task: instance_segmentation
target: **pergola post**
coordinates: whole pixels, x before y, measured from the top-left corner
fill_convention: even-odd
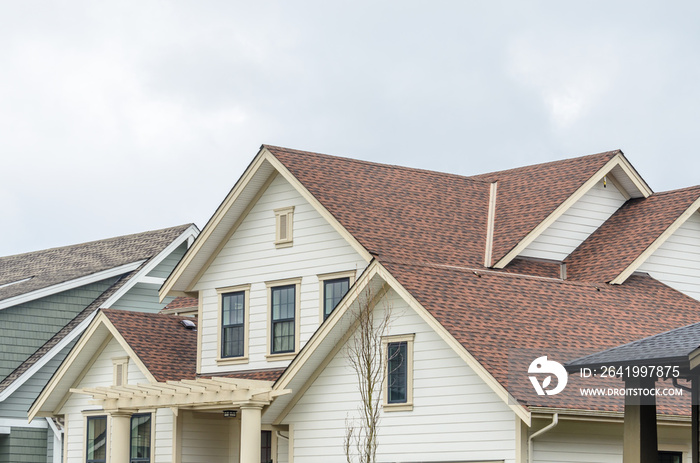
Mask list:
[[[624,419],[624,434],[623,463],[658,463],[657,425],[656,420],[656,400],[653,394],[644,395],[634,393],[625,396]],[[655,386],[655,378],[625,378],[625,389],[640,392],[644,389],[652,390]]]
[[[130,432],[131,414],[119,411],[110,413],[111,419],[111,463],[129,463],[130,459]]]
[[[261,453],[261,417],[262,405],[252,404],[240,405],[241,417],[240,444],[240,463],[259,463]]]

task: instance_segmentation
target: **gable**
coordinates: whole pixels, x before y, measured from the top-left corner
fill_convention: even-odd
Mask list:
[[[390,310],[393,316],[386,336],[414,335],[412,372],[413,406],[411,412],[388,412],[383,409],[378,429],[379,437],[378,460],[415,461],[509,461],[515,459],[515,413],[455,352],[396,292],[390,290],[376,306],[375,320],[382,319],[384,310]],[[343,457],[344,426],[348,419],[361,418],[356,408],[360,400],[356,375],[348,363],[346,342],[322,370],[281,423],[294,425],[295,458],[311,458],[316,455],[317,448],[322,448],[324,457],[334,456],[339,462]],[[436,445],[436,436],[441,436],[440,445]],[[489,442],[488,446],[481,445],[485,441]]]
[[[653,277],[671,287],[695,299],[700,301],[700,213],[696,212],[682,225],[657,249],[651,255],[637,270],[648,273]]]
[[[548,227],[531,243],[521,252],[520,256],[562,261],[568,256],[625,203],[627,198],[611,180],[605,181],[601,178],[597,183]]]
[[[366,267],[366,261],[282,175],[276,175],[249,210],[192,289],[200,294],[203,309],[200,322],[201,338],[201,371],[205,373],[262,368],[278,368],[286,364],[278,362],[270,362],[266,359],[267,349],[268,293],[267,282],[294,279],[300,283],[299,329],[300,343],[305,343],[317,329],[320,322],[319,305],[319,275],[340,272],[350,272],[357,275]],[[226,366],[217,364],[219,327],[219,288],[249,286],[249,354],[247,363],[237,366]],[[275,209],[293,207],[293,241],[290,247],[275,246],[276,229]]]

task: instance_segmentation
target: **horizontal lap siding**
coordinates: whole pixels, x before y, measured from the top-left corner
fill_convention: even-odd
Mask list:
[[[182,446],[182,463],[227,463],[231,461],[237,461],[229,458],[232,435],[232,420],[225,420],[220,413],[202,413],[181,411],[183,415]]]
[[[173,269],[184,255],[187,249],[187,245],[186,242],[182,244],[166,257],[151,271],[148,273],[148,277],[167,278]]]
[[[467,461],[500,460],[513,463],[515,456],[515,417],[513,412],[413,310],[391,293],[391,307],[393,319],[389,333],[394,335],[415,333],[414,348],[414,404],[412,412],[382,412],[379,430],[378,461]],[[294,457],[296,462],[317,463],[332,461],[344,461],[343,439],[347,417],[359,417],[357,410],[359,399],[356,376],[347,363],[346,352],[344,347],[324,370],[285,419],[285,424],[294,424]],[[381,302],[377,311],[385,310]]]
[[[555,260],[559,261],[563,260],[572,252],[613,214],[626,200],[610,181],[604,189],[602,182],[599,182],[558,219],[553,223],[520,254],[522,256]]]
[[[4,401],[0,403],[0,417],[18,418],[27,419],[29,408],[42,390],[67,354],[75,342],[72,342],[21,386],[11,395]]]
[[[289,362],[268,362],[265,357],[267,350],[267,329],[269,305],[265,281],[293,278],[302,278],[300,316],[300,340],[302,347],[318,327],[320,319],[318,274],[352,270],[361,272],[366,264],[359,255],[310,204],[306,202],[282,176],[277,176],[249,213],[197,284],[195,289],[203,291],[203,316],[199,326],[202,331],[202,373],[210,372],[283,367]],[[218,300],[216,288],[251,284],[249,332],[249,364],[219,367],[215,361],[218,354]],[[293,247],[279,249],[275,248],[275,209],[295,205],[293,220]]]
[[[700,213],[695,213],[663,244],[639,267],[639,271],[646,272],[663,283],[696,299],[700,300]]]
[[[84,418],[83,411],[90,410],[100,410],[99,406],[90,404],[92,397],[79,394],[72,394],[59,413],[66,415],[67,429],[65,437],[68,453],[68,463],[82,463],[84,459]],[[112,339],[101,353],[77,387],[78,388],[109,386],[113,385],[113,358],[127,357],[127,353],[116,340]],[[145,383],[149,382],[132,359],[128,367],[128,384]],[[158,436],[158,429],[155,434]]]
[[[7,452],[7,461],[10,463],[45,463],[47,460],[47,450],[46,446],[47,440],[47,429],[23,428],[13,428],[7,441],[9,444]]]
[[[0,331],[4,334],[0,343],[3,354],[0,358],[0,380],[9,374],[31,355],[109,287],[116,282],[118,278],[111,278],[106,280],[4,309],[0,313]],[[42,320],[39,325],[36,320]]]
[[[154,285],[139,283],[130,288],[120,299],[110,306],[110,308],[122,310],[144,312],[157,313],[175,298],[167,297],[161,303],[159,300],[158,291],[158,287]]]

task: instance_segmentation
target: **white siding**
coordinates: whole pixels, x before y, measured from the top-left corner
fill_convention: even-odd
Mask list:
[[[227,463],[231,461],[237,461],[237,459],[229,459],[229,453],[237,453],[237,449],[233,447],[239,436],[233,436],[234,428],[233,423],[238,420],[224,419],[221,412],[215,413],[187,412],[181,411],[183,415],[182,446],[182,463]]]
[[[534,452],[533,463],[623,463],[623,423],[592,423],[565,421],[560,421],[559,425],[550,431],[534,440]],[[658,431],[659,451],[684,451],[683,462],[689,462],[690,432],[689,426],[668,426],[660,425]],[[539,429],[550,423],[536,420],[534,424],[534,430]]]
[[[68,459],[66,463],[78,463],[84,461],[84,442],[85,438],[84,427],[84,416],[83,411],[92,410],[100,410],[100,407],[89,403],[93,398],[87,396],[73,393],[59,413],[64,414],[67,424],[67,431],[65,437],[68,453]],[[124,357],[128,355],[118,342],[112,339],[80,382],[77,388],[104,386],[110,386],[113,382],[113,358]],[[134,362],[130,360],[128,370],[128,383],[132,384],[148,382],[145,376]],[[156,418],[156,443],[164,443],[164,434],[168,428],[168,421],[164,416],[164,412],[160,412]],[[164,462],[173,460],[160,456],[169,454],[169,449],[162,450],[156,447],[155,452],[158,461]],[[161,416],[163,416],[164,430],[157,429]],[[169,447],[172,441],[166,443]]]
[[[639,271],[646,272],[663,283],[700,301],[700,213],[695,213],[673,234],[639,267]]]
[[[282,176],[277,176],[212,263],[195,287],[203,293],[203,316],[199,326],[202,331],[202,372],[209,373],[224,371],[284,367],[289,362],[268,362],[265,356],[267,352],[267,328],[268,306],[266,281],[302,277],[300,317],[301,346],[306,342],[318,327],[320,319],[318,274],[354,270],[359,274],[367,264],[361,257],[332,227]],[[250,304],[249,363],[235,366],[217,366],[218,300],[215,288],[235,286],[251,283]],[[293,246],[277,249],[274,244],[275,236],[275,217],[273,209],[295,205],[293,221]]]
[[[559,261],[563,260],[572,252],[613,214],[626,201],[623,196],[609,180],[605,188],[601,180],[529,245],[520,255],[530,257],[548,259]]]
[[[414,398],[412,411],[383,412],[380,423],[378,461],[477,461],[494,460],[515,461],[515,417],[513,412],[416,313],[392,293],[391,298],[392,321],[389,334],[396,335],[414,333]],[[343,445],[346,417],[358,417],[357,407],[359,402],[355,374],[348,365],[345,350],[341,349],[283,421],[294,426],[294,461],[308,463],[324,463],[330,461],[344,461]],[[383,310],[383,304],[379,303],[377,311]]]

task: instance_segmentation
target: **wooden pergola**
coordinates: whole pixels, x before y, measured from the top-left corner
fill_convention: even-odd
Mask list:
[[[263,408],[271,403],[275,397],[290,393],[290,390],[272,390],[272,382],[229,378],[198,378],[193,380],[172,381],[132,385],[70,389],[72,393],[90,395],[93,399],[91,404],[100,405],[112,417],[112,449],[111,462],[116,463],[129,463],[129,433],[130,417],[140,409],[151,408],[162,408],[198,410],[221,410],[230,408],[239,410],[241,418],[240,445],[240,463],[259,463],[260,454],[261,418]]]
[[[644,390],[654,390],[659,380],[667,381],[675,387],[688,390],[687,386],[680,385],[677,380],[686,380],[690,382],[691,406],[691,461],[700,463],[700,323],[697,323],[649,337],[574,360],[565,366],[570,373],[578,373],[581,368],[589,368],[594,371],[600,371],[604,367],[614,367],[620,372],[627,391],[636,390],[639,394],[626,394],[624,408],[624,430],[623,463],[658,463],[658,452],[656,396],[640,394]]]

